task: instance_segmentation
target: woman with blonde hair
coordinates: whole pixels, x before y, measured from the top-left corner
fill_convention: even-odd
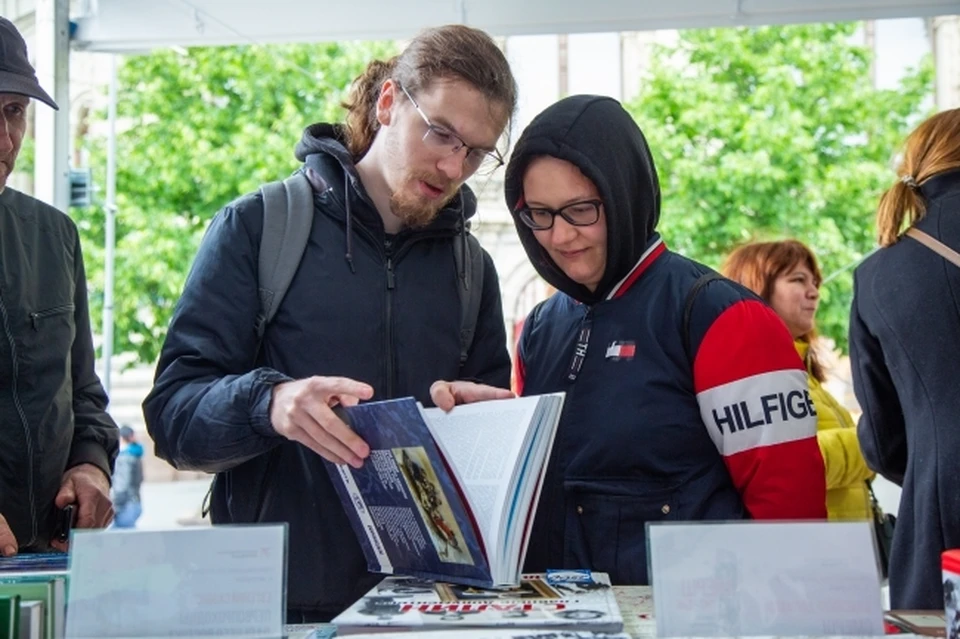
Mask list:
[[[861,446],[868,465],[903,487],[890,560],[890,602],[893,609],[943,609],[940,556],[943,550],[960,547],[960,397],[958,390],[958,363],[960,359],[960,268],[939,252],[960,251],[960,109],[951,109],[927,119],[907,139],[894,183],[881,199],[876,220],[880,249],[856,268],[850,326],[850,343],[854,388],[863,412],[858,428]],[[924,244],[932,239],[941,244],[932,248]]]
[[[811,394],[817,413],[817,439],[825,463],[827,492],[826,499],[828,518],[832,520],[868,520],[872,514],[867,482],[875,475],[868,467],[860,450],[855,425],[850,414],[825,388],[826,375],[816,347],[815,315],[819,300],[819,287],[823,278],[815,256],[807,246],[795,239],[769,242],[754,242],[739,247],[729,255],[721,270],[725,276],[746,286],[762,297],[784,321],[794,339],[794,344],[806,367]]]

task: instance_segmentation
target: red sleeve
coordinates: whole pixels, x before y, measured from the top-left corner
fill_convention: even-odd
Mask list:
[[[522,396],[524,387],[525,369],[522,357],[522,353],[517,349],[514,363],[513,390],[517,396]]]
[[[526,323],[525,319],[515,322],[513,327],[514,343],[514,355],[513,370],[511,390],[515,392],[517,396],[522,396],[523,392],[525,377],[525,368],[523,360],[522,346],[523,330]]]
[[[694,364],[694,383],[705,426],[721,454],[751,516],[756,519],[826,519],[824,463],[816,439],[817,416],[809,391],[806,372],[787,328],[773,310],[757,300],[741,300],[723,311],[710,326],[696,352]]]

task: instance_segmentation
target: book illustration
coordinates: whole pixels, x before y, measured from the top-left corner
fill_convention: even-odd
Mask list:
[[[392,449],[399,468],[411,492],[414,496],[421,518],[427,525],[431,540],[440,560],[448,563],[475,564],[467,550],[466,542],[453,514],[439,481],[426,452],[422,447]]]
[[[414,595],[428,595],[434,592],[435,586],[435,581],[414,577],[397,576],[382,581],[375,587],[375,594],[383,596],[387,596],[406,597]]]
[[[500,589],[488,589],[449,583],[440,583],[436,585],[436,590],[442,601],[484,601],[507,600],[542,600],[561,599],[562,595],[540,579],[534,578],[522,581],[519,586]]]

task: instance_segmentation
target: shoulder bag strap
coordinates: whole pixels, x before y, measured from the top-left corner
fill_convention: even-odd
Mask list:
[[[958,267],[960,267],[960,253],[954,250],[928,234],[913,227],[906,230],[906,235],[919,242],[931,250],[937,253]]]

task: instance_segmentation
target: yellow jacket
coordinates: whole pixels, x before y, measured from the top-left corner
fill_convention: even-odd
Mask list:
[[[874,472],[867,467],[858,442],[856,428],[850,413],[834,398],[811,373],[807,364],[810,392],[818,415],[818,429],[817,438],[826,469],[827,503],[828,520],[870,519],[872,515],[866,481],[874,478]],[[795,346],[801,357],[807,363],[808,343],[797,340]]]

